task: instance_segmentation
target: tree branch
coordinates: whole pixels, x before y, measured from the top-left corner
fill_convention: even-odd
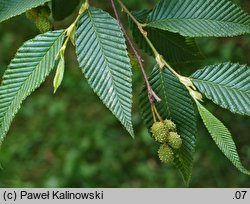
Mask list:
[[[155,99],[158,102],[162,101],[161,100],[156,94],[153,90],[149,82],[143,66],[143,62],[142,58],[136,49],[127,33],[121,21],[117,10],[115,5],[114,0],[110,0],[112,5],[112,7],[114,11],[115,16],[126,38],[128,43],[135,55],[139,63],[140,68],[144,78],[146,85],[148,93],[148,97],[150,104],[153,104]]]

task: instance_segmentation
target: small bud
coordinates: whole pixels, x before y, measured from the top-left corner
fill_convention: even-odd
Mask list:
[[[80,9],[79,14],[80,15],[84,13],[89,7],[89,3],[86,1],[82,6]]]
[[[196,88],[193,84],[193,83],[190,78],[182,76],[179,77],[181,83],[185,85],[185,86],[190,88],[194,90],[196,90]]]
[[[70,34],[70,38],[72,45],[76,46],[75,45],[75,35],[76,27],[74,27],[72,33]]]
[[[164,123],[162,122],[156,122],[152,125],[151,130],[152,134],[155,140],[156,141],[160,143],[163,143],[167,142],[168,130],[166,128]]]
[[[53,84],[54,88],[54,92],[55,94],[57,90],[61,84],[63,79],[65,66],[64,55],[64,50],[60,51],[60,57],[56,72],[56,74],[54,78]]]
[[[191,90],[190,93],[192,97],[200,101],[204,101],[203,100],[202,98],[203,98],[201,93],[200,92]]]
[[[72,24],[66,31],[66,36],[69,36],[72,44],[75,46],[75,34],[76,28],[75,24]]]
[[[160,158],[161,162],[165,163],[166,164],[170,164],[174,162],[174,153],[172,149],[166,144],[162,144],[159,149],[158,152],[159,160]]]
[[[156,61],[158,65],[160,68],[161,69],[163,69],[165,65],[164,60],[162,56],[158,54],[155,59],[156,59]]]
[[[168,136],[168,144],[174,149],[178,149],[180,148],[182,144],[182,140],[180,136],[181,135],[179,135],[175,132],[170,132]]]

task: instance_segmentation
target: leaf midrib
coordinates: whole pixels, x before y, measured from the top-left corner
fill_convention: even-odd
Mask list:
[[[127,113],[125,113],[123,109],[123,105],[121,104],[119,94],[118,96],[119,91],[117,91],[117,87],[114,83],[114,77],[111,71],[109,70],[111,69],[109,65],[108,59],[107,59],[102,45],[101,40],[98,34],[98,32],[96,28],[95,23],[91,14],[88,8],[88,13],[94,29],[95,35],[96,33],[97,39],[98,41],[103,54],[105,63],[108,68],[109,69],[107,69],[112,79],[111,82],[113,86],[116,91],[116,92],[115,96],[116,95],[118,102],[119,100],[119,105],[117,106],[121,107],[119,109],[123,114],[121,115],[126,118],[125,123],[127,120]]]
[[[223,84],[216,83],[212,81],[206,81],[201,79],[193,78],[192,81],[197,81],[199,83],[210,84],[208,85],[213,86],[226,89],[226,90],[230,90],[232,92],[240,92],[241,94],[245,94],[249,96],[250,98],[250,94],[246,92],[245,92],[242,90],[234,88],[230,86],[227,86]]]
[[[58,40],[63,34],[63,31],[54,42],[46,51],[43,57],[42,56],[40,61],[31,72],[26,78],[26,80],[21,84],[19,89],[16,92],[15,96],[13,97],[9,106],[6,110],[7,111],[3,111],[4,114],[3,115],[0,119],[0,120],[3,119],[3,121],[5,117],[7,112],[9,112],[9,109],[12,107],[13,103],[16,99],[19,92],[23,87],[25,83],[29,80],[30,76],[33,75],[33,74],[38,68],[41,64],[47,54],[52,48]],[[1,126],[0,126],[1,129],[3,127]]]
[[[181,157],[176,157],[176,158],[178,161],[179,162],[175,164],[178,166],[182,169],[182,171],[184,179],[188,184],[190,182],[191,176],[190,169],[192,169],[193,163],[191,163],[191,165],[188,169],[185,165],[186,161],[181,159],[179,158]],[[167,104],[167,108],[170,119],[172,119],[172,115],[175,115],[172,112],[171,108],[169,106],[169,102],[167,98],[168,94],[166,90],[169,88],[166,85],[165,80],[167,80],[163,72],[165,71],[160,70],[161,80],[164,92],[164,96],[166,104]],[[188,148],[190,152],[188,153],[193,154],[195,150],[194,149],[196,149],[192,146],[193,149],[191,150],[188,146],[186,146],[187,150]],[[185,138],[188,137],[189,139],[190,135],[185,134],[184,131],[181,131],[183,135],[182,134],[182,138],[184,134]],[[192,136],[196,135],[194,134],[191,133]],[[178,89],[179,89],[179,87],[175,88]],[[176,153],[179,154],[183,154],[181,153]],[[173,74],[171,73],[170,73],[171,75]],[[185,177],[184,175],[185,173]],[[186,131],[186,128],[185,129]],[[193,158],[192,159],[193,161]]]
[[[163,70],[160,70],[159,72],[160,76],[160,80],[163,91],[164,97],[164,101],[166,104],[167,109],[166,109],[169,116],[171,119],[172,114],[171,113],[171,109],[170,111],[169,104],[167,98],[168,94],[165,88],[166,88],[165,85],[164,81]]]
[[[156,19],[147,23],[148,26],[151,26],[152,23],[153,25],[158,23],[162,23],[164,20],[164,22],[167,21],[171,22],[171,20],[180,21],[202,21],[215,22],[229,24],[233,24],[246,26],[250,28],[250,26],[243,23],[239,23],[227,21],[215,20],[210,19],[194,18],[164,18],[160,19]],[[250,20],[249,18],[248,20]]]
[[[250,172],[242,165],[237,149],[236,145],[231,134],[221,121],[214,116],[204,107],[200,104],[198,102],[198,109],[202,119],[210,134],[212,138],[218,147],[222,152],[238,170],[250,176]],[[219,129],[214,126],[219,126],[220,130],[224,132],[222,137],[219,137],[223,134],[218,135],[217,130]],[[222,143],[225,142],[226,140],[226,143]],[[216,124],[216,125],[213,124],[217,123]]]

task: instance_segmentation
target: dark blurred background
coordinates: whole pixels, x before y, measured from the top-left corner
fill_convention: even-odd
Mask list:
[[[173,167],[162,165],[159,161],[157,155],[157,146],[150,137],[140,117],[138,105],[138,95],[143,84],[142,76],[139,69],[133,69],[134,86],[133,121],[137,138],[133,140],[116,119],[105,107],[89,87],[77,64],[73,46],[69,46],[66,55],[66,71],[63,83],[54,96],[52,83],[55,72],[50,76],[43,85],[24,102],[21,109],[14,119],[9,132],[0,149],[0,187],[185,187],[178,171]],[[197,147],[192,179],[189,187],[250,187],[250,177],[241,174],[223,155],[218,149],[208,134],[201,122],[199,122],[199,134],[197,138]],[[203,64],[211,64],[229,61],[250,65],[250,35],[241,37],[212,39],[204,38],[196,40],[206,58]],[[36,36],[38,32],[34,25],[23,15],[0,24],[0,68],[1,76],[18,48],[25,41]],[[206,100],[206,105],[232,132],[244,165],[250,170],[250,118],[231,114]],[[131,9],[152,8],[156,0],[125,0],[126,5]],[[92,5],[99,7],[113,14],[110,8],[109,0],[102,1],[91,0]],[[60,22],[56,22],[56,28],[65,28],[74,18],[74,14]],[[200,66],[181,67],[177,70],[187,76]],[[233,1],[250,13],[250,0],[245,0]],[[145,66],[149,74],[151,70],[154,59],[144,56],[146,61]],[[123,14],[123,22],[127,25],[126,18]]]

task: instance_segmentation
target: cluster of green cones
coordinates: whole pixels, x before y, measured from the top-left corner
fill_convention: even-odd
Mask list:
[[[151,129],[152,135],[155,141],[161,144],[159,149],[158,152],[159,159],[164,163],[169,164],[173,163],[174,159],[174,151],[172,150],[176,150],[180,148],[182,144],[182,140],[180,136],[177,132],[175,123],[174,123],[170,120],[165,120],[160,122],[156,122],[152,125]]]

